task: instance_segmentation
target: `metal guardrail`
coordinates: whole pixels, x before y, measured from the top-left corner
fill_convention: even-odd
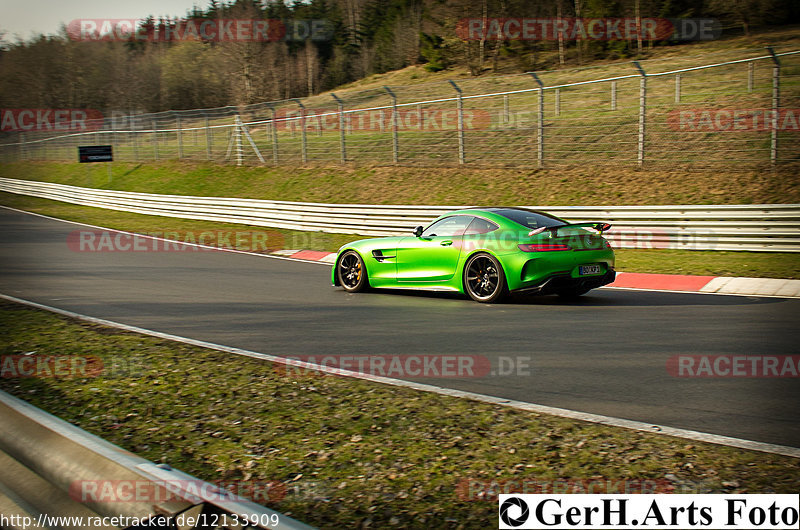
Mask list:
[[[455,206],[372,205],[311,203],[231,198],[164,195],[85,188],[51,183],[0,178],[0,191],[39,197],[94,207],[152,215],[242,224],[295,230],[380,236],[405,234],[418,225],[426,225],[439,215],[460,208]],[[606,236],[617,248],[659,248],[674,249],[800,252],[800,204],[776,204],[772,205],[729,205],[611,206],[578,207],[562,206],[531,206],[575,222],[600,220],[609,222],[614,226]]]
[[[99,527],[87,521],[107,521],[105,528],[118,528],[121,521],[149,521],[152,528],[183,529],[212,526],[186,523],[217,521],[222,529],[264,528],[291,530],[304,530],[313,528],[278,512],[256,504],[165,465],[157,465],[76,427],[0,390],[0,513],[5,518],[4,527],[73,528]],[[80,496],[81,484],[94,484],[98,493],[84,498]],[[107,492],[108,487],[114,490],[113,495]]]

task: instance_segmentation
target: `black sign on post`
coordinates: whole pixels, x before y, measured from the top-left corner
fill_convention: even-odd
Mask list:
[[[112,145],[104,145],[102,146],[78,146],[79,154],[79,163],[104,162],[113,162],[112,149]]]

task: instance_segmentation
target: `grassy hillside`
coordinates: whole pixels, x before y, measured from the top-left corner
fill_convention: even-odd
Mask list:
[[[447,168],[370,167],[235,167],[207,163],[170,161],[150,164],[114,163],[112,182],[108,181],[107,168],[74,163],[30,162],[0,165],[0,176],[126,191],[207,196],[221,196],[295,201],[346,203],[454,205],[622,205],[800,203],[800,166],[786,167],[782,171],[692,172],[679,170],[647,171],[619,168],[580,167],[560,170]]]

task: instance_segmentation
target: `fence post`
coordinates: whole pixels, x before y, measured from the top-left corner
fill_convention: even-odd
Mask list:
[[[299,99],[295,99],[295,101],[301,109],[301,135],[302,157],[302,162],[306,163],[308,159],[307,150],[306,125],[306,112],[305,107]]]
[[[270,105],[269,106],[271,113],[271,123],[272,141],[272,145],[273,161],[276,166],[279,162],[277,130],[276,119],[276,112],[274,106]]]
[[[207,159],[210,160],[212,159],[212,143],[211,132],[209,124],[209,120],[207,115],[208,114],[204,113],[204,121],[206,141],[206,149]]]
[[[331,93],[331,95],[335,100],[337,104],[338,108],[339,119],[340,141],[340,160],[342,164],[346,163],[347,158],[346,149],[345,136],[344,121],[343,106],[343,102],[335,93]]]
[[[156,127],[156,123],[155,119],[151,119],[151,123],[153,134],[154,156],[155,161],[159,160],[158,137],[158,131]]]
[[[462,91],[458,85],[452,80],[447,80],[457,92],[457,104],[458,126],[459,156],[459,163],[464,165],[465,161],[464,129],[463,124],[463,106]]]
[[[780,62],[772,47],[767,47],[767,50],[770,54],[774,63],[773,72],[772,107],[771,141],[770,156],[771,165],[776,165],[778,158],[778,125],[780,105]]]
[[[133,111],[129,111],[130,113],[130,129],[131,133],[130,135],[132,140],[134,153],[134,161],[139,162],[138,141],[138,136],[136,130],[136,117]]]
[[[752,92],[754,87],[754,61],[748,61],[748,80],[747,89],[748,93]]]
[[[237,162],[237,166],[243,166],[243,151],[241,137],[242,129],[240,116],[237,114],[235,117],[234,139],[235,143],[236,156]]]
[[[507,94],[503,96],[503,124],[508,125],[510,121],[509,108],[509,97]]]
[[[384,90],[388,93],[392,100],[392,148],[393,162],[398,164],[399,158],[399,144],[398,137],[397,114],[397,99],[395,93],[387,86],[383,86]]]
[[[183,146],[182,137],[181,122],[180,115],[176,115],[177,136],[178,148],[178,158],[181,159],[183,158]]]
[[[611,84],[611,110],[614,111],[617,109],[617,81],[612,81]]]
[[[633,61],[634,66],[636,67],[640,75],[639,119],[638,128],[638,152],[637,157],[638,165],[642,168],[645,157],[645,138],[646,116],[646,94],[647,76],[645,72],[637,61]]]
[[[560,89],[556,87],[555,92],[555,116],[560,116],[560,108],[561,104],[560,97]]]
[[[537,168],[543,168],[544,162],[544,127],[543,123],[544,117],[544,101],[543,84],[537,74],[531,71],[531,75],[538,85],[538,100],[537,123]]]
[[[682,74],[678,73],[675,76],[675,103],[679,105],[681,98],[681,75]]]

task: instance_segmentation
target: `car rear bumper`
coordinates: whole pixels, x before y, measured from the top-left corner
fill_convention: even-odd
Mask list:
[[[530,285],[511,291],[513,293],[536,294],[552,294],[561,291],[575,290],[576,291],[593,289],[613,282],[617,273],[613,269],[607,271],[605,274],[597,276],[573,278],[568,274],[558,274],[550,276],[533,285]]]

